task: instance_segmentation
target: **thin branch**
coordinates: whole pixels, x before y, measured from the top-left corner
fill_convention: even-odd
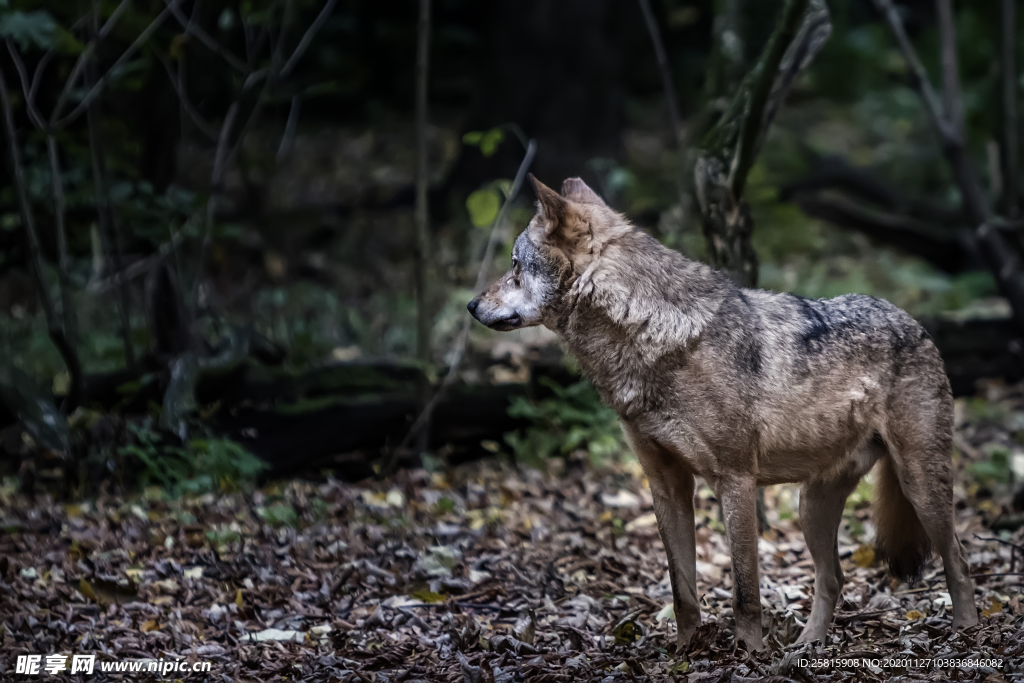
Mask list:
[[[11,39],[5,39],[6,46],[17,71],[21,82],[23,91],[26,101],[26,110],[31,121],[35,127],[41,130],[45,128],[45,124],[42,116],[35,105],[34,100],[31,96],[31,88],[24,63],[19,52],[15,47]]]
[[[1006,216],[1011,220],[1017,218],[1019,210],[1018,199],[1019,186],[1017,116],[1017,91],[1018,87],[1016,65],[1016,0],[1001,0],[1001,39],[1000,62],[1003,113],[1002,120],[1003,183],[1004,191],[1002,204]]]
[[[157,266],[169,255],[175,255],[177,244],[181,242],[183,233],[180,229],[171,233],[171,239],[159,247],[156,253],[133,262],[122,270],[112,274],[107,278],[89,283],[84,290],[90,294],[102,294],[147,273]]]
[[[183,79],[184,69],[179,68],[179,72],[175,74],[168,58],[161,51],[156,51],[156,56],[163,66],[176,93],[183,109],[199,130],[211,140],[217,140],[218,132],[215,126],[204,119],[201,114],[197,111],[192,103],[184,86]]]
[[[198,262],[198,271],[194,278],[190,304],[193,309],[193,314],[198,311],[199,303],[199,290],[203,275],[205,264],[205,260],[212,234],[212,227],[215,215],[217,201],[223,188],[224,177],[226,173],[228,152],[228,144],[239,111],[239,100],[236,99],[230,106],[220,130],[215,151],[213,171],[211,177],[211,194],[206,206],[203,240],[201,244]]]
[[[287,119],[284,132],[275,157],[276,164],[281,164],[290,152],[293,144],[301,106],[301,95],[294,95],[292,99],[288,118]]]
[[[945,118],[941,102],[930,81],[927,73],[905,31],[899,14],[890,0],[874,0],[876,5],[885,18],[912,73],[915,87],[924,101],[926,109],[939,133],[946,142],[960,141],[958,132]]]
[[[983,265],[983,261],[969,229],[957,230],[936,230],[934,224],[903,215],[877,210],[833,193],[800,192],[790,197],[805,215],[825,221],[842,228],[856,231],[920,257],[944,271],[953,274],[971,270]]]
[[[164,0],[167,7],[182,27],[187,35],[197,38],[207,48],[224,59],[231,66],[245,75],[251,71],[250,67],[229,50],[220,44],[182,12],[179,6],[179,0]]]
[[[936,9],[939,23],[943,85],[943,96],[946,119],[962,136],[964,128],[964,116],[959,81],[952,0],[936,0]]]
[[[751,75],[753,82],[746,105],[748,111],[743,121],[736,150],[736,160],[730,174],[730,184],[734,197],[738,198],[742,196],[747,174],[757,154],[757,141],[761,134],[763,123],[763,113],[774,85],[780,64],[794,38],[797,34],[809,0],[787,0],[782,16],[773,33],[763,55]]]
[[[306,31],[293,53],[278,74],[278,78],[286,78],[295,67],[306,51],[314,38],[326,22],[338,0],[328,0],[318,16]]]
[[[474,292],[480,292],[486,283],[497,245],[504,240],[509,210],[519,192],[536,153],[537,145],[535,140],[530,140],[508,195],[491,228],[490,235],[481,260],[474,286]],[[447,390],[454,382],[466,348],[473,317],[466,311],[453,351],[452,358],[447,373],[432,398],[426,404],[411,427],[397,450],[405,450],[429,422],[433,411],[443,398]]]
[[[58,253],[58,277],[62,311],[64,336],[69,346],[75,349],[77,342],[77,322],[69,275],[69,261],[65,220],[65,199],[56,139],[52,133],[47,133],[47,145],[51,176],[51,182],[54,198],[54,211]],[[83,391],[83,378],[80,370],[77,374],[70,374],[71,384],[68,396],[69,409],[76,407],[80,402]]]
[[[63,107],[63,97],[59,100],[51,116],[50,123],[51,128],[62,128],[77,119],[103,90],[112,75],[149,40],[152,35],[163,23],[172,8],[176,8],[180,0],[167,0],[168,8],[161,12],[139,35],[135,40],[115,62],[98,80],[79,104],[67,115],[62,118],[58,118]]]
[[[123,0],[100,29],[94,32],[94,36],[81,52],[72,69],[58,98],[54,111],[54,117],[62,110],[67,99],[75,88],[85,66],[90,60],[98,44],[111,32],[123,13],[127,10],[132,0]]]
[[[40,299],[47,323],[49,337],[61,355],[71,379],[81,376],[82,370],[77,351],[69,342],[56,316],[54,306],[46,279],[42,251],[26,186],[26,182],[19,149],[13,111],[11,106],[5,77],[0,69],[0,107],[2,105],[8,150],[16,193],[28,241]]]
[[[42,76],[45,71],[46,67],[52,59],[54,55],[53,50],[48,50],[40,59],[34,72],[27,100],[30,103],[34,106],[38,89],[42,80]]]
[[[903,28],[902,21],[891,0],[873,0],[886,19],[915,78],[917,89],[943,141],[943,150],[950,165],[964,203],[965,211],[974,226],[974,232],[988,267],[1011,306],[1016,326],[1024,333],[1024,285],[1019,276],[1019,262],[1002,235],[967,151],[961,117],[958,118],[962,99],[959,91],[956,63],[955,31],[950,0],[937,0],[941,25],[939,31],[943,61],[947,100],[952,118],[947,118],[923,67]]]
[[[663,84],[664,93],[667,103],[670,123],[672,127],[673,137],[677,145],[681,146],[683,142],[681,118],[679,114],[674,84],[666,53],[657,22],[650,5],[650,0],[638,0],[652,43]]]
[[[107,192],[105,158],[102,132],[100,128],[100,99],[94,98],[86,108],[86,115],[91,168],[93,177],[94,195],[100,232],[108,253],[112,253],[115,271],[121,272],[123,265],[123,248],[121,230]],[[130,368],[135,366],[135,356],[131,330],[131,298],[127,283],[119,282],[117,308],[126,366]],[[92,86],[96,80],[96,60],[90,60],[86,63],[85,74],[88,86]],[[91,19],[93,32],[98,31],[99,11],[99,1],[94,0]]]
[[[426,368],[430,360],[430,318],[428,308],[427,275],[427,265],[430,248],[429,229],[428,188],[429,182],[427,133],[428,103],[429,52],[431,25],[431,0],[420,0],[415,69],[415,131],[416,149],[414,221],[415,225],[414,256],[414,276],[417,319],[416,332],[416,353],[418,361]],[[427,387],[425,383],[420,388],[420,404],[425,407]],[[421,429],[421,443],[425,444],[428,429]]]

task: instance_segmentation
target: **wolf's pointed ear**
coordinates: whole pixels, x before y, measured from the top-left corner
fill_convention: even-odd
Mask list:
[[[562,195],[566,198],[576,202],[595,204],[606,206],[602,198],[595,192],[580,178],[575,177],[566,179],[563,183],[562,188]]]
[[[541,182],[532,174],[528,176],[537,198],[540,212],[547,224],[549,232],[566,218],[569,210],[568,202],[556,192]]]

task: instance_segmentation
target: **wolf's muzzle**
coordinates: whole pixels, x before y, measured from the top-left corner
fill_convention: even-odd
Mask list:
[[[514,313],[510,316],[504,318],[494,319],[489,319],[485,312],[483,317],[477,313],[480,302],[479,297],[470,301],[467,306],[467,309],[473,317],[486,326],[497,331],[510,331],[519,328],[522,324],[522,318],[520,314]]]

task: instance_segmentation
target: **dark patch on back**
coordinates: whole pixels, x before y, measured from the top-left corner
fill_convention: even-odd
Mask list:
[[[737,357],[741,369],[753,375],[759,375],[763,367],[762,350],[762,345],[760,341],[760,329],[754,333],[747,336],[739,343],[737,350]],[[737,289],[738,297],[753,315],[754,308],[742,289]]]
[[[799,339],[804,348],[809,351],[820,350],[821,344],[832,332],[830,325],[817,309],[814,301],[804,297],[793,295],[805,319],[804,329]]]

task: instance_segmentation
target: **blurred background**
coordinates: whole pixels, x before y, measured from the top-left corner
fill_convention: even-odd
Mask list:
[[[502,335],[466,323],[465,305],[477,284],[505,271],[512,241],[533,214],[531,191],[516,181],[527,169],[552,187],[579,175],[633,222],[688,256],[722,266],[744,284],[820,298],[853,291],[884,297],[923,320],[941,347],[963,412],[988,415],[1021,376],[1020,189],[1017,107],[1024,81],[1017,69],[1020,33],[1013,2],[931,2],[692,0],[426,1],[276,0],[6,1],[0,7],[5,144],[0,201],[0,467],[10,486],[55,488],[72,494],[150,484],[200,491],[271,474],[329,471],[352,478],[380,475],[412,462],[438,469],[493,453],[525,462],[582,452],[597,460],[623,450],[616,424],[546,330],[535,329]],[[1024,460],[1017,452],[1017,421],[973,450],[990,480],[1006,487]],[[1015,402],[998,415],[1000,426],[1019,415]]]

